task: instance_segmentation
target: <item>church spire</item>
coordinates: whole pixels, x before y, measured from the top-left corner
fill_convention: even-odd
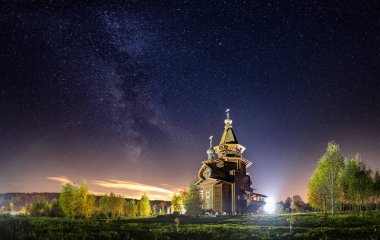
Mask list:
[[[212,142],[213,136],[211,136],[209,137],[210,143],[210,148],[206,150],[208,157],[208,159],[211,160],[215,152],[213,148],[212,147]]]
[[[238,144],[238,141],[236,137],[232,128],[232,119],[230,119],[230,109],[226,109],[226,119],[224,120],[225,124],[224,132],[220,141],[220,145],[227,144]]]
[[[230,111],[232,110],[227,108],[225,112],[226,112],[226,117],[225,121],[224,121],[226,126],[233,124],[232,123],[232,119],[230,119]]]

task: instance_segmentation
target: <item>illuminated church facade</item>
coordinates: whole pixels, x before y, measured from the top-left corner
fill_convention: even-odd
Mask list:
[[[244,158],[243,154],[245,147],[239,143],[233,130],[231,121],[229,114],[230,109],[226,109],[227,116],[223,133],[219,145],[212,147],[212,135],[210,138],[210,147],[207,151],[208,159],[202,162],[202,165],[198,173],[199,180],[196,184],[199,186],[203,203],[203,207],[204,211],[212,212],[220,214],[232,214],[255,213],[262,210],[262,208],[265,204],[265,199],[267,196],[253,192],[254,190],[251,186],[251,179],[246,169],[251,166],[252,162]]]

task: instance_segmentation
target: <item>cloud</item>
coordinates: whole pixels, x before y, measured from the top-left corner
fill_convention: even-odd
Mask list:
[[[104,181],[99,181],[97,180],[93,183],[97,185],[108,188],[123,189],[145,192],[152,192],[161,193],[172,194],[173,192],[171,190],[159,187],[148,185],[143,184],[135,182],[127,181],[114,180]]]
[[[140,198],[142,194],[146,193],[151,200],[170,200],[172,195],[174,191],[166,188],[158,187],[130,181],[123,181],[111,179],[107,181],[97,180],[92,180],[91,184],[102,187],[107,188],[114,189],[113,193],[119,194],[127,198],[131,198],[138,199]],[[60,176],[56,177],[46,177],[47,179],[59,182],[63,185],[69,183],[73,183],[73,181],[69,179],[64,176]],[[103,191],[95,191],[89,188],[90,193],[101,196],[102,195],[109,194],[109,192]],[[116,191],[118,190],[128,190],[126,191]]]
[[[64,176],[60,176],[58,177],[47,177],[47,179],[55,181],[61,182],[62,185],[69,183],[73,183],[74,182]]]
[[[111,179],[112,180],[105,181],[97,180],[93,181],[93,184],[103,187],[108,188],[123,190],[128,190],[121,194],[125,196],[125,197],[130,198],[139,199],[142,194],[146,193],[151,200],[170,200],[173,193],[173,191],[169,189],[140,183],[136,182],[115,180]]]

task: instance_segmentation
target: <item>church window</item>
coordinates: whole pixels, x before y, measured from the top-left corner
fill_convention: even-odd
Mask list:
[[[210,192],[206,192],[206,198],[210,198]]]

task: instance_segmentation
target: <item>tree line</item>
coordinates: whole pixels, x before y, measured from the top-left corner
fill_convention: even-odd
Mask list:
[[[105,218],[115,218],[123,216],[133,217],[140,216],[144,217],[149,216],[161,215],[165,214],[165,205],[151,205],[150,201],[147,195],[143,194],[140,200],[127,200],[122,196],[111,193],[96,199],[95,195],[89,193],[88,187],[84,182],[78,186],[70,184],[65,184],[60,193],[59,199],[53,199],[50,204],[47,200],[43,200],[37,201],[28,206],[26,211],[28,215],[33,216],[59,217],[80,218],[88,218],[92,217]]]
[[[276,205],[275,212],[279,214],[286,213],[304,212],[308,212],[312,211],[312,208],[309,203],[305,203],[303,199],[299,195],[295,195],[292,197],[287,197],[283,202],[282,200],[276,203]]]
[[[151,216],[164,215],[166,211],[164,204],[156,205],[152,205],[147,195],[143,194],[139,201],[135,200],[126,200],[123,196],[112,193],[98,198],[94,195],[90,193],[86,183],[83,183],[78,186],[68,183],[63,186],[58,199],[53,199],[50,203],[46,200],[37,201],[28,206],[26,210],[27,215],[39,217],[58,217],[81,218],[88,218],[92,217],[99,218],[117,218],[122,216],[133,217],[139,216],[144,217]],[[188,190],[184,189],[180,194],[173,194],[173,198],[171,204],[171,211],[181,213],[186,208],[186,215],[197,216],[202,213],[202,201],[200,196],[198,187],[194,179]]]
[[[376,209],[380,209],[380,175],[379,170],[374,171],[367,166],[358,155],[350,158],[345,158],[341,152],[339,145],[333,142],[329,142],[326,151],[321,157],[308,185],[308,197],[310,205],[316,210],[320,211],[326,214],[330,213],[332,217],[336,211],[359,211]]]

